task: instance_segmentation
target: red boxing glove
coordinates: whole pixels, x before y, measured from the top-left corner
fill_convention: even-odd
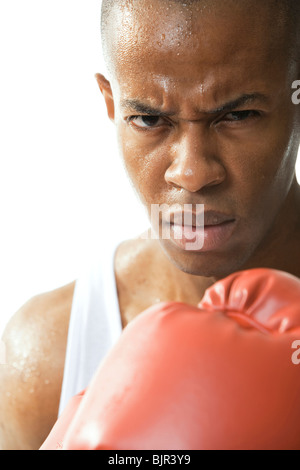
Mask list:
[[[118,342],[102,363],[88,389],[58,421],[42,448],[140,450],[197,450],[245,449],[259,450],[300,449],[300,369],[292,361],[292,343],[300,338],[300,280],[288,274],[268,269],[256,269],[233,274],[209,288],[198,308],[176,302],[162,303],[147,309],[125,328]]]

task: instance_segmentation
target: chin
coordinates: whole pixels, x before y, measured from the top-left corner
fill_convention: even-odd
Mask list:
[[[245,263],[249,256],[249,254],[243,256],[235,250],[233,255],[232,251],[228,252],[209,252],[181,251],[162,241],[161,242],[163,249],[171,263],[184,273],[202,277],[213,278],[217,280],[224,278],[235,272],[242,270]]]

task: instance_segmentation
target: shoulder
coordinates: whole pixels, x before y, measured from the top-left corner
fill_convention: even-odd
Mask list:
[[[123,241],[118,247],[116,251],[115,262],[115,269],[116,277],[121,285],[124,281],[127,284],[131,282],[138,283],[143,282],[147,276],[146,275],[157,260],[158,256],[157,241],[147,238],[147,232],[146,232],[136,238]]]
[[[164,268],[162,260],[161,250],[157,245],[157,240],[152,240],[143,236],[130,240],[125,241],[118,246],[115,259],[115,275],[122,322],[124,328],[133,318],[152,304],[163,294],[161,292],[162,288],[161,281]]]
[[[10,320],[4,332],[3,339],[6,349],[8,361],[17,368],[24,365],[24,359],[31,360],[37,366],[42,366],[45,360],[47,363],[49,357],[53,358],[59,356],[64,352],[64,348],[67,337],[68,327],[73,297],[75,282],[49,292],[40,294],[32,298],[21,307]]]
[[[62,380],[69,321],[75,284],[74,282],[53,291],[38,295],[29,300],[12,318],[6,328],[2,339],[5,348],[6,364],[0,367],[0,446],[7,448],[38,448],[49,432],[57,417]]]

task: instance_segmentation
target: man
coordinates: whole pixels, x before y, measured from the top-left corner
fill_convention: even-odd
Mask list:
[[[299,2],[284,0],[200,0],[196,1],[162,0],[104,0],[103,5],[102,28],[104,47],[109,73],[108,79],[98,73],[97,80],[104,97],[109,117],[114,123],[128,174],[150,216],[153,206],[165,204],[171,211],[159,218],[159,233],[166,224],[170,230],[170,237],[141,237],[122,243],[118,248],[115,259],[115,273],[121,322],[124,327],[143,310],[159,300],[178,300],[195,306],[199,303],[207,287],[235,271],[257,267],[267,267],[282,270],[300,277],[300,192],[295,175],[295,166],[299,144],[300,108],[292,102],[292,84],[300,78],[298,32]],[[56,420],[62,383],[70,313],[75,283],[33,299],[18,312],[7,327],[4,339],[7,346],[8,364],[1,370],[0,433],[2,448],[39,448]],[[204,205],[203,248],[187,249],[187,241],[195,225],[197,204]],[[188,204],[193,222],[188,228],[178,224],[174,210],[175,204],[183,209]]]

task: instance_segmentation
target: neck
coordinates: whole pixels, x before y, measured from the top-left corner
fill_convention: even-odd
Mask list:
[[[290,191],[270,230],[253,255],[245,264],[241,269],[250,269],[259,267],[263,267],[285,271],[300,278],[300,187],[295,179]]]

